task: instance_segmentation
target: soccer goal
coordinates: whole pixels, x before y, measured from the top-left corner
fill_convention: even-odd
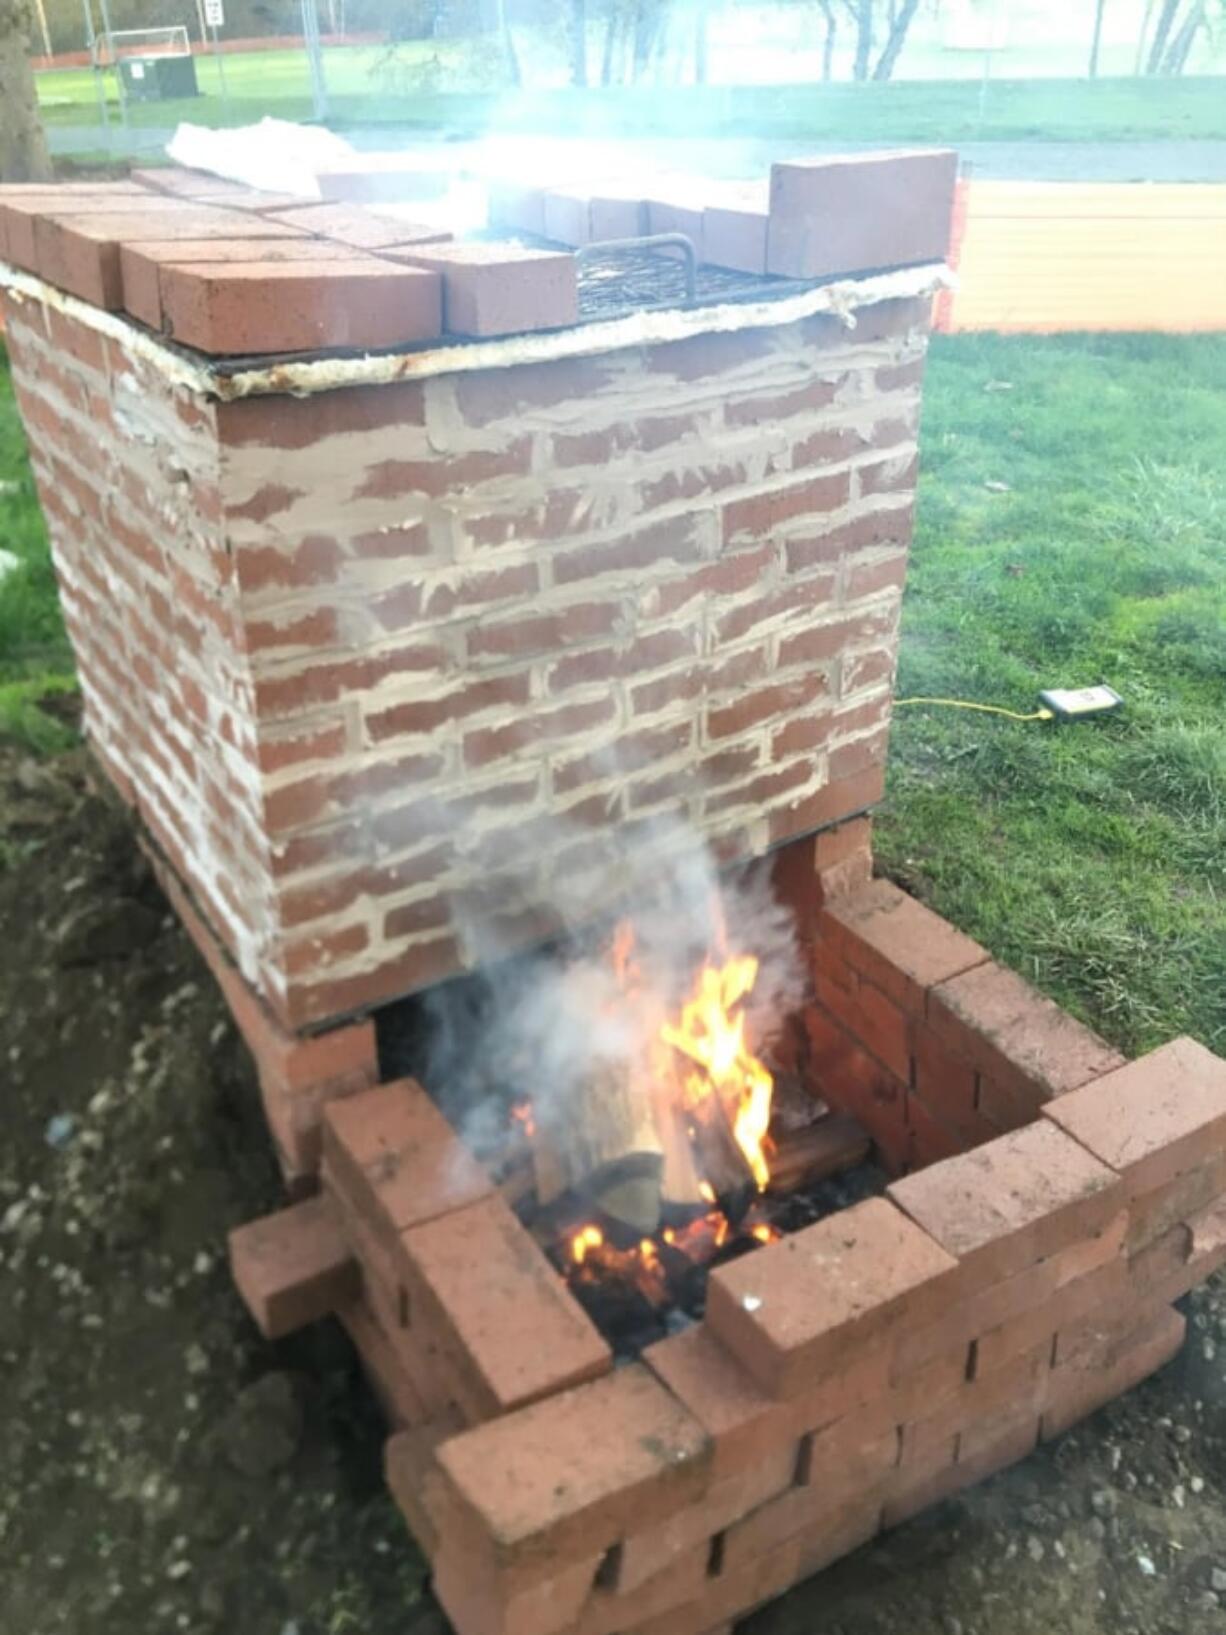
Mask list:
[[[97,65],[110,67],[125,59],[153,57],[190,57],[192,53],[187,26],[179,26],[109,31],[95,37],[94,47]]]

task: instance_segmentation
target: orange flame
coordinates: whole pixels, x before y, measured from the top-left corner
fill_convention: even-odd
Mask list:
[[[765,1148],[773,1093],[773,1078],[748,1049],[744,1039],[744,1012],[737,1008],[754,987],[760,963],[752,955],[729,958],[721,967],[704,966],[693,998],[683,1006],[678,1024],[664,1023],[660,1037],[699,1069],[687,1073],[683,1090],[688,1105],[694,1105],[715,1092],[728,1106],[736,1140],[748,1160],[759,1190],[766,1190],[770,1177]]]

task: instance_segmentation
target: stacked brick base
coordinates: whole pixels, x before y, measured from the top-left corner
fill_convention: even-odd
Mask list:
[[[270,1335],[335,1310],[356,1340],[396,1428],[387,1448],[387,1479],[433,1569],[436,1593],[461,1635],[707,1635],[898,1521],[1015,1460],[1156,1369],[1179,1349],[1185,1325],[1170,1303],[1226,1260],[1226,1064],[1184,1039],[1130,1064],[990,960],[964,936],[881,881],[863,884],[865,825],[851,824],[810,844],[807,909],[817,999],[806,1015],[814,1087],[872,1121],[883,1161],[900,1174],[887,1193],[712,1273],[706,1320],[621,1368],[499,1194],[416,1084],[387,1085],[326,1106],[322,1195],[234,1234],[232,1252],[238,1286]],[[802,847],[780,869],[794,879],[806,855]],[[1005,1105],[1015,1127],[997,1128]]]

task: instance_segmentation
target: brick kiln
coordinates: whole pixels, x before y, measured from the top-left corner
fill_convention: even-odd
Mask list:
[[[179,173],[124,184],[0,193],[8,340],[96,754],[130,804],[172,900],[219,977],[258,1068],[285,1173],[308,1197],[234,1234],[232,1260],[250,1309],[271,1336],[334,1311],[349,1330],[392,1419],[387,1475],[460,1635],[703,1635],[937,1498],[1023,1455],[1168,1359],[1184,1331],[1172,1301],[1226,1258],[1226,1065],[1188,1039],[1131,1063],[871,869],[868,812],[880,796],[903,574],[911,524],[921,363],[944,251],[955,163],[946,153],[776,165],[769,189],[696,197],[502,187],[493,194],[494,233],[464,244],[390,214],[303,203]],[[486,992],[552,937],[561,1015],[574,1013],[589,1081],[561,1102],[534,1096],[544,1058],[522,1050],[504,1060],[477,1112],[455,1098],[462,1075],[413,1052],[414,1026],[440,996]],[[710,910],[666,981],[652,970],[651,885],[769,857],[769,886],[796,918],[803,985],[766,1005],[763,951],[736,912]],[[557,941],[574,924],[610,916],[608,937]],[[485,1036],[479,1003],[458,1034]]]

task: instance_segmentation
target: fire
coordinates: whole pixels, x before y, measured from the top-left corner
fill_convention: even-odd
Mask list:
[[[701,970],[693,998],[683,1006],[678,1023],[664,1023],[660,1037],[696,1067],[685,1075],[684,1090],[686,1105],[694,1106],[713,1093],[719,1096],[728,1110],[735,1138],[748,1162],[759,1190],[766,1190],[770,1177],[766,1149],[774,1082],[762,1063],[749,1051],[744,1038],[745,1016],[741,1004],[753,990],[760,963],[751,955],[731,957],[720,967],[708,964]]]
[[[593,1224],[588,1224],[577,1231],[571,1239],[570,1250],[570,1257],[574,1264],[583,1265],[591,1254],[602,1247],[604,1243],[604,1235],[600,1228]]]
[[[522,1100],[512,1104],[509,1110],[511,1117],[520,1128],[527,1139],[531,1140],[536,1135],[536,1126],[531,1101]]]

